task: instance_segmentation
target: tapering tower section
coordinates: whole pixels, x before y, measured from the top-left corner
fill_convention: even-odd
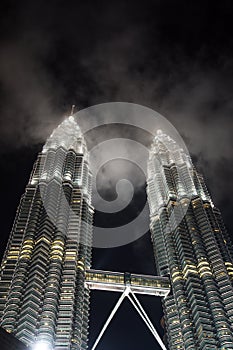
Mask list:
[[[0,312],[1,326],[9,332],[13,333],[18,339],[36,349],[74,350],[87,348],[89,298],[89,290],[84,286],[85,272],[86,268],[90,268],[91,258],[92,225],[93,209],[91,202],[91,175],[88,162],[88,154],[83,136],[74,118],[70,116],[54,131],[47,141],[36,161],[28,184],[20,202],[13,227],[1,265],[0,286]]]
[[[170,277],[172,289],[171,293],[163,299],[164,314],[167,340],[169,349],[201,350],[220,349],[233,349],[233,255],[232,244],[226,231],[219,211],[214,205],[207,190],[203,178],[194,167],[188,154],[172,139],[161,131],[157,132],[151,148],[148,166],[147,190],[150,209],[150,227],[156,264],[159,275]]]

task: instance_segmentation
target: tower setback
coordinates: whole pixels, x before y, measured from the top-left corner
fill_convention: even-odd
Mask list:
[[[156,264],[159,275],[170,277],[172,289],[170,295],[163,299],[163,305],[168,345],[169,350],[180,349],[191,350],[233,349],[233,257],[232,244],[223,224],[220,212],[214,205],[207,190],[203,178],[194,167],[190,158],[178,144],[168,136],[159,131],[154,140],[150,153],[148,168],[147,190],[150,209],[150,226]]]
[[[1,265],[0,290],[0,312],[1,326],[27,345],[32,345],[34,349],[54,349],[59,350],[86,349],[87,345],[88,326],[89,292],[84,286],[85,269],[90,267],[91,261],[91,249],[93,208],[91,204],[91,174],[89,170],[88,157],[85,142],[80,130],[72,115],[62,123],[52,134],[47,141],[36,161],[28,184],[20,202],[13,227]]]
[[[21,199],[0,269],[0,326],[34,350],[82,350],[87,349],[90,288],[123,293],[93,346],[96,347],[106,328],[123,299],[128,297],[162,348],[166,348],[135,294],[161,295],[163,307],[168,350],[219,350],[233,349],[233,253],[232,244],[224,226],[219,210],[214,206],[203,179],[193,165],[190,156],[172,138],[160,131],[155,136],[150,152],[148,163],[147,192],[150,209],[150,227],[156,265],[159,277],[117,272],[91,270],[92,222],[94,209],[91,204],[91,176],[86,145],[80,129],[71,115],[49,137],[34,165],[29,182]]]

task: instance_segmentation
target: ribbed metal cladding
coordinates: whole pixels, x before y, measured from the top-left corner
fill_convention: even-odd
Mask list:
[[[89,170],[88,157],[85,142],[79,128],[73,118],[69,116],[53,133],[48,140],[34,165],[30,179],[19,205],[13,227],[1,265],[0,294],[0,315],[2,327],[13,334],[25,344],[29,345],[45,342],[49,348],[57,350],[73,349],[87,349],[89,301],[89,292],[84,286],[84,273],[86,268],[90,268],[91,262],[91,249],[93,208],[91,204],[91,174]]]
[[[213,204],[202,177],[195,169],[189,156],[168,136],[160,132],[155,138],[151,148],[148,169],[147,190],[150,208],[151,224],[151,234],[157,269],[160,276],[170,276],[172,288],[171,294],[163,299],[163,305],[168,344],[168,349],[206,350],[233,349],[233,255],[232,244],[223,224],[220,212]]]

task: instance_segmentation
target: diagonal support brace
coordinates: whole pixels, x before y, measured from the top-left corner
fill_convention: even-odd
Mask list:
[[[111,313],[99,334],[91,350],[95,350],[97,346],[108,326],[118,309],[122,303],[125,297],[128,297],[130,301],[137,311],[146,324],[149,329],[161,347],[162,350],[167,350],[158,333],[149,318],[139,301],[131,290],[129,286],[127,286],[117,302]]]
[[[138,299],[136,298],[135,294],[131,292],[131,294],[131,295],[129,294],[128,297],[130,301],[137,311],[146,324],[149,329],[159,344],[162,350],[167,350],[163,342],[155,328],[149,318],[147,314],[140,303]],[[132,294],[133,298],[131,298],[131,296]]]
[[[111,313],[98,336],[91,350],[95,350],[104,333],[112,319],[123,301],[125,297],[129,294],[130,290],[129,286],[128,288],[127,286],[124,292],[123,292],[118,301],[113,309]]]

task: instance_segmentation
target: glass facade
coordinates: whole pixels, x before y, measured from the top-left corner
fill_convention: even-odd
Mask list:
[[[91,289],[107,290],[111,291],[124,292],[126,287],[129,286],[132,292],[140,294],[163,296],[167,295],[170,291],[170,283],[169,278],[165,277],[161,277],[148,275],[143,275],[128,273],[114,272],[98,270],[87,270],[85,278],[87,287]]]
[[[190,158],[171,138],[160,131],[155,138],[151,148],[148,166],[147,190],[150,209],[151,234],[157,269],[160,276],[169,276],[172,289],[171,293],[163,299],[164,316],[169,349],[216,350],[233,349],[233,255],[232,244],[224,226],[219,210],[213,204],[202,177],[194,167]]]
[[[148,164],[147,192],[150,209],[150,227],[156,265],[159,277],[104,271],[91,270],[92,219],[94,210],[91,204],[91,176],[86,145],[78,125],[71,115],[49,137],[34,165],[29,182],[21,199],[6,250],[0,268],[0,326],[34,350],[82,350],[87,349],[89,305],[89,288],[116,291],[123,291],[128,284],[135,293],[158,295],[163,296],[164,319],[169,350],[181,349],[190,350],[219,350],[233,349],[233,251],[232,244],[223,224],[220,212],[214,205],[206,187],[203,178],[194,167],[190,158],[180,146],[168,136],[159,131],[152,144]]]
[[[86,268],[90,268],[91,260],[91,249],[93,208],[91,204],[91,176],[88,163],[88,155],[84,139],[78,126],[71,115],[52,134],[47,141],[36,161],[28,184],[20,202],[13,227],[1,265],[0,278],[0,312],[1,326],[27,345],[32,345],[36,350],[43,343],[43,349],[67,350],[87,349],[89,300],[89,292],[84,283]]]

